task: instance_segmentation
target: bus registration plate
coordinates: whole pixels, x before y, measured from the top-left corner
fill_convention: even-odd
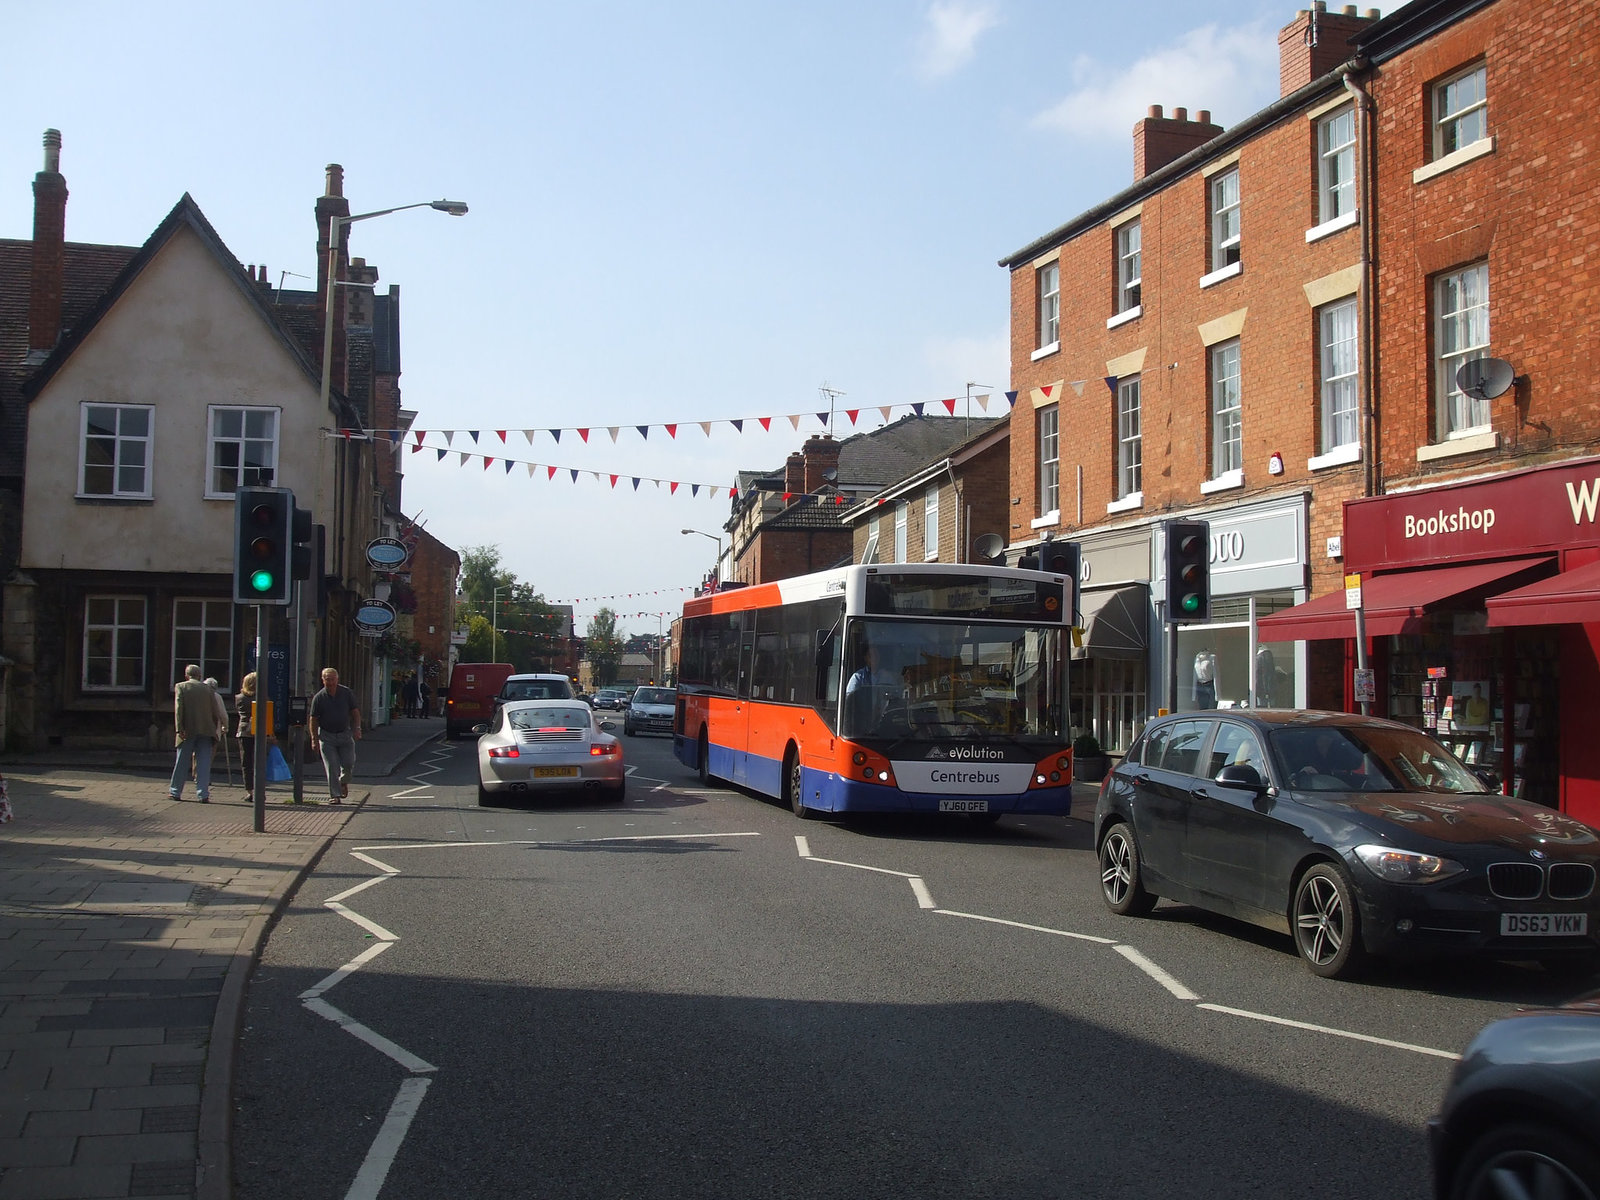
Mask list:
[[[968,799],[948,799],[939,801],[939,811],[943,813],[986,813],[990,810],[988,800]]]

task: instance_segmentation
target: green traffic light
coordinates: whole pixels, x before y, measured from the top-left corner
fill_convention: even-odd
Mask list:
[[[1182,597],[1181,606],[1186,613],[1193,613],[1198,611],[1200,607],[1200,597],[1192,592]]]
[[[265,593],[271,591],[274,585],[274,577],[270,571],[258,570],[250,574],[250,585],[256,592]]]

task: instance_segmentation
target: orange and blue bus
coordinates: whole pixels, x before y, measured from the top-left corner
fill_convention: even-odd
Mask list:
[[[1009,813],[1067,814],[1071,805],[1071,763],[1065,686],[1073,597],[1072,581],[1063,574],[976,564],[861,564],[702,596],[685,603],[680,633],[675,755],[708,783],[718,779],[779,799],[802,818],[821,813],[963,813],[984,821]]]

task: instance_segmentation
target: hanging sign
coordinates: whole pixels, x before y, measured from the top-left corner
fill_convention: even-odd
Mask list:
[[[406,545],[398,539],[389,537],[379,537],[367,543],[365,554],[368,562],[375,570],[391,570],[405,563],[411,555]]]
[[[396,619],[396,609],[386,601],[375,599],[366,599],[355,612],[355,620],[362,633],[379,633],[391,627]]]

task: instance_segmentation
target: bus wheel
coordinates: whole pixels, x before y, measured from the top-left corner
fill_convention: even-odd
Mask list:
[[[703,727],[698,738],[697,766],[699,779],[702,786],[709,786],[713,781],[709,766],[709,752],[708,735]]]
[[[783,783],[784,798],[796,816],[803,820],[815,818],[817,812],[805,804],[803,798],[803,776],[797,750],[791,743],[786,754],[784,766]]]

